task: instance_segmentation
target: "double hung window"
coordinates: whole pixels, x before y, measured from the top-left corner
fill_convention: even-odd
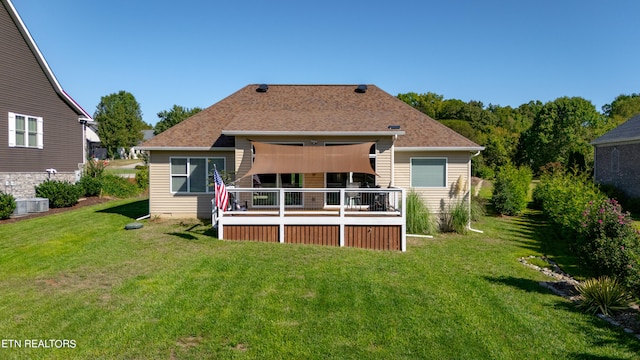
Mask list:
[[[43,149],[43,117],[38,117],[8,112],[8,121],[9,147],[17,147],[34,148]]]

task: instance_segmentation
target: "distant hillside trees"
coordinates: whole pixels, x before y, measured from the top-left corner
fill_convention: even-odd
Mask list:
[[[603,113],[598,112],[591,102],[579,97],[562,97],[546,103],[534,100],[515,108],[490,104],[485,107],[482,102],[472,100],[467,102],[456,99],[446,99],[441,95],[433,93],[420,94],[411,92],[397,95],[399,99],[437,120],[473,141],[485,147],[481,155],[473,158],[473,167],[474,175],[489,178],[493,177],[498,168],[511,164],[517,166],[525,165],[530,167],[535,174],[539,174],[541,167],[549,163],[558,163],[567,168],[578,167],[586,171],[592,171],[593,161],[593,149],[589,142],[640,112],[640,94],[620,95],[610,104],[603,106]]]

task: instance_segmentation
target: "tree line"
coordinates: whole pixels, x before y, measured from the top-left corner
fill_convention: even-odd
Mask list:
[[[545,103],[534,100],[516,107],[493,105],[484,106],[483,102],[472,100],[467,102],[457,99],[446,99],[441,95],[430,92],[420,94],[411,92],[396,95],[399,99],[475,142],[485,147],[481,155],[473,158],[473,175],[491,179],[499,168],[508,164],[518,166],[527,165],[537,176],[541,167],[551,163],[556,163],[568,169],[575,168],[585,171],[591,171],[593,167],[593,149],[590,142],[640,112],[640,94],[620,95],[609,104],[604,105],[600,111],[589,101],[580,97],[561,97]],[[142,130],[153,129],[155,136],[202,110],[198,107],[188,108],[177,105],[156,114],[160,120],[153,127],[143,121],[139,103],[130,92],[121,91],[102,97],[96,108],[94,119],[98,125],[98,134],[110,158],[118,157],[118,148],[130,148],[139,144],[143,137]]]
[[[609,104],[604,105],[601,112],[589,101],[580,97],[563,97],[544,103],[538,100],[534,100],[516,107],[493,105],[484,106],[482,102],[473,100],[466,102],[456,99],[446,99],[441,95],[430,92],[421,94],[410,92],[397,95],[399,99],[486,148],[481,154],[473,159],[474,175],[485,178],[492,178],[499,168],[508,164],[518,166],[527,165],[537,176],[545,165],[555,163],[567,169],[577,168],[582,171],[593,171],[593,149],[590,142],[640,112],[640,94],[620,95]]]

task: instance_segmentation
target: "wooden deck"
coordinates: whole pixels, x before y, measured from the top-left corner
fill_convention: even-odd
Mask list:
[[[378,250],[406,251],[406,214],[401,205],[405,203],[405,192],[401,189],[391,189],[389,195],[393,191],[397,200],[383,211],[375,211],[363,206],[354,207],[344,203],[335,206],[310,209],[302,207],[281,205],[267,209],[263,207],[219,213],[218,224],[218,238],[226,240],[272,242],[360,248]],[[285,199],[285,193],[292,189],[273,189],[280,192],[279,199]],[[254,189],[233,189],[233,191],[255,191]],[[345,198],[344,189],[341,189],[341,198]],[[303,192],[307,189],[295,189],[296,192]],[[314,193],[319,189],[312,189]],[[337,189],[331,189],[334,193]]]

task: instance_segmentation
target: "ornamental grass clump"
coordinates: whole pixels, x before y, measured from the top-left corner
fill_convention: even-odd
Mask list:
[[[640,236],[638,230],[634,228],[630,214],[623,211],[619,203],[614,198],[589,202],[582,214],[582,221],[575,244],[578,256],[583,264],[593,273],[597,276],[607,275],[616,278],[628,289],[633,291],[636,296],[640,295],[640,264],[639,260],[640,248]]]
[[[589,279],[579,284],[576,288],[580,295],[580,300],[578,307],[586,312],[594,314],[599,313],[608,316],[618,311],[628,308],[631,298],[624,287],[615,278],[611,278],[607,276],[603,276],[596,279]]]
[[[407,233],[414,234],[424,234],[426,235],[435,233],[436,228],[434,220],[426,204],[414,190],[410,190],[407,196]]]

